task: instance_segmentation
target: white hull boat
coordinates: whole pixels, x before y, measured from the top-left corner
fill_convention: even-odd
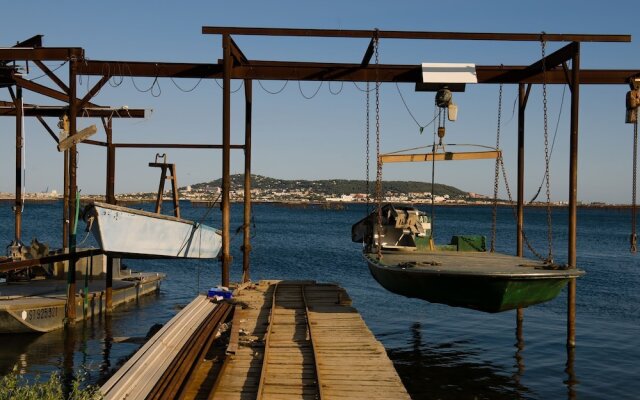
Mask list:
[[[102,250],[109,254],[130,258],[197,258],[210,259],[218,257],[221,247],[221,232],[214,228],[191,221],[169,216],[102,203],[94,202],[87,207],[84,218]]]

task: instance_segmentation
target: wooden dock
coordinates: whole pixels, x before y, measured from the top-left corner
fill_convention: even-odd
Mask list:
[[[334,284],[323,284],[310,281],[262,281],[257,284],[245,285],[235,292],[232,301],[234,309],[230,328],[227,332],[228,343],[221,352],[216,350],[212,338],[220,336],[222,320],[218,324],[208,323],[209,331],[203,328],[208,315],[225,303],[204,307],[202,295],[171,321],[140,350],[157,356],[164,352],[154,350],[154,346],[166,346],[166,340],[172,337],[172,343],[181,343],[181,350],[174,347],[151,363],[149,357],[137,354],[102,388],[106,398],[136,398],[295,399],[410,399],[384,348],[374,337],[355,308],[345,290]],[[199,325],[188,328],[180,321],[174,321],[192,313],[188,309],[195,309],[193,303],[197,303],[199,317],[190,321]],[[172,333],[172,329],[180,329],[178,337]],[[112,390],[119,385],[116,381],[123,383],[119,387],[126,390]],[[146,385],[146,390],[132,390]],[[153,382],[148,381],[150,376],[154,376]]]

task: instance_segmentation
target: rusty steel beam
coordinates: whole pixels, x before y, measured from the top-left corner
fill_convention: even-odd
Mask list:
[[[422,80],[421,65],[399,65],[381,64],[377,66],[348,63],[328,63],[249,60],[247,64],[233,67],[231,73],[231,79],[270,80],[336,81],[376,82],[376,70],[378,82],[416,83]],[[115,61],[94,61],[90,60],[79,64],[79,71],[81,75],[114,76],[159,77],[206,79],[222,78],[222,61],[216,64],[173,63]],[[542,73],[527,77],[521,83],[515,76],[531,66],[505,66],[477,65],[476,69],[479,83],[507,83],[512,84],[525,83],[542,84]],[[636,70],[581,70],[580,75],[581,84],[627,84],[630,78],[637,75],[640,71]],[[566,77],[562,68],[549,68],[546,74],[548,84],[566,84]]]
[[[68,86],[59,78],[55,74],[55,73],[48,68],[42,61],[38,60],[34,60],[34,63],[61,89],[63,90],[63,92],[68,94],[69,90]]]
[[[166,148],[189,149],[223,149],[223,145],[213,144],[189,144],[153,143],[112,143],[113,147],[118,148]],[[244,145],[233,145],[233,144],[229,146],[232,149],[244,149]]]
[[[78,117],[91,118],[109,117],[118,118],[145,118],[145,109],[122,109],[86,107],[80,109]],[[65,106],[48,106],[24,105],[24,117],[61,117],[69,112],[69,108]],[[0,101],[0,116],[16,116],[16,109],[8,102]]]
[[[513,82],[523,82],[528,79],[539,75],[543,73],[543,68],[547,70],[552,69],[560,65],[565,78],[565,83],[567,83],[566,75],[564,67],[564,63],[571,58],[578,48],[578,42],[573,42],[525,68],[520,70],[512,70],[502,75],[502,80],[506,79]]]
[[[372,38],[377,32],[378,38],[397,39],[421,39],[444,40],[476,40],[499,41],[532,41],[537,42],[541,41],[556,42],[631,42],[631,35],[562,34],[532,33],[485,33],[463,32],[435,32],[413,31],[387,31],[365,30],[321,29],[270,28],[229,27],[202,26],[202,34],[235,35],[276,36],[319,37],[354,38]]]
[[[71,260],[72,255],[69,253],[63,253],[61,254],[52,255],[39,258],[16,261],[4,262],[0,263],[0,273],[4,273],[24,269],[43,264],[49,264],[54,262]],[[96,255],[104,254],[102,250],[98,249],[94,249],[90,250],[77,251],[76,256],[81,258]]]
[[[60,140],[59,139],[56,135],[55,133],[41,116],[37,116],[38,121],[42,124],[45,129],[57,144]]]
[[[81,48],[63,48],[42,47],[38,48],[0,48],[0,61],[65,61],[71,58],[82,59],[84,58],[84,50]]]
[[[89,102],[109,80],[109,76],[103,76],[89,91],[83,98],[78,106],[81,109],[86,106]]]
[[[121,76],[147,77],[193,78],[222,78],[222,65],[213,64],[191,63],[140,62],[130,61],[110,61],[84,60],[78,67],[78,75]]]
[[[230,39],[231,45],[231,56],[232,56],[234,60],[236,65],[243,65],[248,63],[249,61],[248,60],[239,47],[233,40],[234,39]]]
[[[25,79],[20,76],[13,74],[12,76],[14,80],[16,85],[28,90],[38,93],[44,96],[52,98],[60,101],[67,102],[69,99],[69,94],[61,92],[39,84],[29,80]]]

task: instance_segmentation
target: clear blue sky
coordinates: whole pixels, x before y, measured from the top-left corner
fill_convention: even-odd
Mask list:
[[[101,4],[83,1],[39,1],[5,3],[0,38],[0,46],[10,46],[35,34],[44,34],[44,45],[83,47],[89,59],[197,62],[216,62],[221,56],[220,37],[200,34],[202,26],[238,26],[487,32],[632,34],[633,43],[585,43],[582,47],[582,68],[640,69],[640,40],[636,2],[590,2],[579,1],[495,2],[355,1],[302,2],[298,1],[187,1],[183,2],[117,1]],[[318,82],[289,82],[279,95],[267,94],[256,81],[254,85],[253,173],[287,179],[364,178],[365,95],[352,84],[323,84],[314,99],[304,99],[318,90]],[[152,79],[126,79],[118,87],[106,86],[95,99],[97,104],[154,109],[148,120],[114,121],[115,142],[221,143],[221,90],[214,81],[203,81],[189,94],[178,89],[193,89],[197,80],[160,80],[160,97],[136,90],[150,87]],[[631,192],[632,126],[624,123],[626,86],[581,86],[579,200],[630,203]],[[382,41],[380,47],[381,63],[470,62],[482,65],[527,65],[540,58],[540,45],[535,43]],[[299,39],[238,37],[234,38],[249,59],[359,62],[369,41],[356,39]],[[459,108],[459,121],[448,125],[447,142],[495,145],[498,86],[476,85],[453,97]],[[34,119],[26,123],[26,191],[62,190],[62,159],[50,137]],[[394,84],[383,84],[381,91],[382,152],[430,144],[431,127],[422,136],[405,108]],[[117,156],[116,192],[155,191],[159,172],[147,166],[157,152],[149,150],[120,149]],[[538,189],[544,170],[541,86],[533,88],[527,115],[526,196],[531,197]],[[438,164],[435,181],[479,193],[493,193],[493,163],[489,160]],[[185,185],[221,177],[221,152],[209,150],[168,150],[169,160],[177,164],[179,183]],[[569,95],[567,89],[551,164],[552,200],[567,200]],[[80,145],[78,183],[83,193],[105,193],[105,149]],[[516,134],[517,118],[513,115],[517,86],[504,87],[502,146],[511,184],[515,188]],[[0,192],[14,191],[14,119],[0,119]],[[414,93],[412,84],[399,85],[408,105],[422,125],[433,116],[433,93]],[[430,166],[415,164],[385,166],[384,178],[430,181]],[[232,142],[241,143],[243,136],[243,90],[233,95]],[[548,88],[549,133],[552,138],[562,103],[563,86]],[[242,173],[243,163],[241,151],[232,151],[232,173]],[[53,104],[57,102],[26,92],[25,102]],[[272,92],[281,89],[286,82],[266,81],[261,85]],[[105,139],[98,120],[79,120],[79,128],[95,123],[100,129],[96,139]],[[82,77],[80,96],[98,79]],[[565,44],[551,43],[547,54]],[[29,79],[38,78],[38,68],[32,68]],[[0,99],[9,99],[6,89]],[[48,63],[53,70],[60,63]],[[65,77],[66,65],[59,70]]]

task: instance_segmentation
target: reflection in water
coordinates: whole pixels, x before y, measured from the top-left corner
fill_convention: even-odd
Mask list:
[[[579,382],[576,377],[574,366],[575,356],[575,347],[567,347],[567,361],[565,371],[568,376],[564,382],[567,386],[567,397],[569,400],[573,400],[577,398],[576,387]]]
[[[488,399],[510,399],[528,397],[532,397],[532,393],[516,379],[504,375],[503,368],[486,362],[473,361],[482,358],[464,342],[454,342],[431,345],[423,342],[423,334],[421,324],[416,322],[411,325],[411,335],[408,348],[390,348],[388,353],[404,383],[412,399],[456,399],[465,398]]]
[[[74,357],[76,341],[76,329],[72,325],[63,329],[64,331],[63,350],[62,373],[61,379],[63,387],[64,398],[67,398],[69,393],[71,392],[74,376]]]
[[[525,370],[523,351],[525,346],[523,330],[523,316],[521,310],[518,310],[516,321],[517,321],[516,328],[516,341],[515,346],[517,350],[515,354],[516,366],[517,370],[513,377],[515,382],[519,384]]]

